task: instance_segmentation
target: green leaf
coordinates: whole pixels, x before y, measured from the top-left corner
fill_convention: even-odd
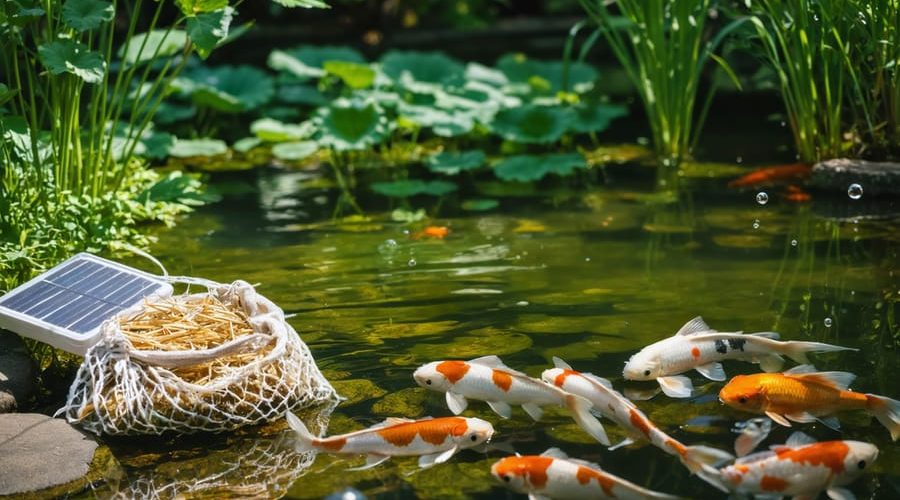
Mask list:
[[[199,14],[195,17],[188,18],[187,23],[187,32],[201,58],[206,58],[216,46],[228,37],[229,29],[235,10],[231,7],[225,6],[224,8],[211,12]]]
[[[384,73],[396,81],[400,81],[403,74],[408,73],[413,80],[420,82],[445,85],[460,84],[464,81],[465,67],[459,62],[440,52],[394,51],[390,51],[381,58],[382,69]]]
[[[528,84],[531,89],[540,93],[555,93],[563,90],[562,82],[565,65],[563,61],[545,61],[528,58],[521,54],[508,54],[501,57],[495,66],[513,83]],[[574,90],[582,93],[590,90],[598,76],[597,70],[588,64],[576,61],[570,63],[568,76],[569,90]]]
[[[320,91],[315,87],[311,85],[301,84],[282,84],[278,86],[276,94],[277,99],[283,102],[293,104],[299,104],[318,107],[329,103],[329,99]]]
[[[300,124],[288,124],[269,118],[262,118],[253,122],[250,127],[251,132],[261,140],[269,142],[277,142],[298,141],[310,137],[315,129],[314,125],[310,122],[304,122]]]
[[[453,183],[439,180],[433,181],[424,181],[415,179],[387,182],[378,182],[371,185],[372,190],[378,193],[389,197],[404,198],[419,195],[443,196],[456,190],[457,186]]]
[[[102,81],[105,71],[106,65],[99,53],[91,51],[86,45],[70,40],[59,40],[44,44],[38,47],[39,56],[44,66],[53,74],[72,73],[88,83],[97,83]]]
[[[454,175],[462,171],[475,169],[485,164],[486,156],[481,150],[474,150],[473,151],[457,152],[444,152],[428,157],[425,162],[426,167],[433,172],[449,175]]]
[[[383,142],[389,131],[388,124],[380,109],[372,103],[366,104],[357,102],[339,101],[330,106],[321,108],[316,115],[319,126],[319,140],[323,145],[331,147],[340,151],[364,149]]]
[[[371,87],[375,80],[376,72],[367,65],[344,61],[325,61],[323,68],[325,72],[336,76],[342,80],[346,85],[353,89],[363,89]]]
[[[221,155],[227,153],[228,149],[226,143],[220,140],[207,138],[191,140],[177,139],[171,148],[169,154],[174,157],[182,158],[186,157],[207,156],[205,157]]]
[[[183,13],[187,16],[194,16],[198,14],[216,11],[225,8],[228,4],[228,0],[175,0],[175,2]]]
[[[268,57],[267,62],[268,66],[277,71],[284,71],[302,79],[313,78],[319,78],[325,75],[324,70],[308,65],[292,55],[286,52],[278,50],[274,50]]]
[[[143,63],[176,54],[183,49],[189,37],[185,31],[177,30],[154,30],[133,36],[127,44],[119,48],[118,55],[123,58],[123,62],[126,66]]]
[[[159,159],[163,159],[170,154],[169,152],[176,142],[176,138],[171,134],[164,132],[156,132],[141,141],[144,148],[144,156],[148,158]]]
[[[272,0],[276,3],[285,7],[291,8],[295,7],[310,8],[330,8],[328,4],[321,0]]]
[[[7,2],[8,9],[5,13],[9,16],[4,19],[4,10],[0,8],[0,27],[8,22],[11,26],[23,27],[28,24],[36,21],[45,15],[45,11],[38,7],[27,8],[17,3]]]
[[[136,199],[145,203],[149,201],[160,202],[177,202],[182,204],[195,206],[220,200],[219,196],[204,191],[202,183],[194,177],[184,174],[180,171],[173,171],[142,192]]]
[[[532,144],[551,143],[556,141],[565,133],[571,119],[571,115],[568,109],[556,107],[529,105],[524,105],[516,108],[503,110],[497,113],[491,126],[493,131],[505,139],[516,142]]]
[[[10,90],[8,86],[0,82],[0,106],[4,105],[4,104],[10,100],[17,94],[18,90]]]
[[[288,72],[300,78],[319,78],[324,76],[324,64],[328,61],[342,61],[363,64],[367,63],[364,58],[357,50],[343,46],[320,46],[303,45],[284,51],[276,50],[269,54],[268,64],[272,69]]]
[[[539,180],[551,173],[563,176],[570,175],[575,169],[587,167],[583,155],[572,153],[568,154],[522,155],[509,157],[501,161],[494,166],[494,171],[497,177],[503,180],[524,182],[535,181]]]
[[[200,68],[181,78],[179,83],[197,105],[210,107],[217,110],[229,113],[235,113],[254,110],[269,102],[274,94],[274,85],[271,77],[259,69],[247,65],[237,66],[222,65],[214,68]]]
[[[304,159],[315,153],[319,148],[318,144],[314,141],[300,141],[298,142],[287,142],[277,144],[272,147],[272,153],[275,158],[287,161],[296,161]]]
[[[401,101],[397,110],[399,115],[420,126],[431,128],[435,134],[444,137],[453,137],[465,134],[471,131],[474,126],[474,120],[472,114],[458,111],[446,111],[431,106],[406,104]]]
[[[491,210],[499,206],[499,201],[495,199],[472,199],[466,200],[461,204],[461,209],[468,211],[486,211]]]
[[[583,133],[600,132],[607,129],[611,121],[616,118],[628,115],[628,108],[622,105],[606,104],[598,104],[596,105],[581,105],[574,108],[574,118],[570,123],[570,130]]]
[[[427,216],[425,210],[420,208],[415,211],[412,211],[401,208],[396,208],[391,213],[391,220],[398,222],[409,223],[423,221]]]
[[[102,24],[111,20],[114,15],[114,9],[112,3],[100,0],[67,0],[61,10],[61,17],[66,24],[77,31],[82,32],[94,29],[98,27]]]
[[[258,146],[262,143],[261,139],[257,137],[245,137],[235,142],[232,146],[233,149],[241,153],[246,153],[254,148]]]

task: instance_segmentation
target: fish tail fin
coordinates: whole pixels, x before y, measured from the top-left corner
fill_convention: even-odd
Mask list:
[[[872,394],[866,394],[868,411],[875,416],[878,421],[888,429],[894,442],[900,437],[900,401],[885,397]]]
[[[289,425],[296,435],[296,447],[298,452],[309,451],[315,449],[314,442],[316,438],[308,429],[304,423],[290,411],[287,411],[285,415]]]
[[[697,446],[689,446],[685,448],[685,452],[681,457],[682,462],[693,474],[700,474],[707,467],[714,467],[726,462],[733,460],[734,456],[730,452],[707,446],[699,445]]]
[[[570,394],[566,396],[566,407],[572,412],[574,420],[581,428],[595,439],[604,445],[609,446],[610,442],[608,437],[602,424],[590,411],[593,406],[591,402],[585,398],[577,395]]]
[[[712,465],[703,464],[700,470],[695,473],[698,477],[712,486],[721,491],[727,493],[731,493],[732,491],[725,482],[719,470],[711,466]]]
[[[779,343],[779,351],[798,363],[803,364],[810,364],[806,354],[812,352],[820,353],[825,352],[845,351],[846,350],[856,351],[858,349],[817,342],[797,341],[787,341]]]

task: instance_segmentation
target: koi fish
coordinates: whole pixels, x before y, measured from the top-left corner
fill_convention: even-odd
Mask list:
[[[589,462],[569,458],[560,449],[552,448],[539,455],[506,457],[493,464],[491,472],[494,477],[516,492],[528,494],[530,500],[553,498],[578,499],[613,498],[625,500],[634,499],[675,499],[679,497],[649,490],[606,472],[596,465]]]
[[[728,183],[728,187],[746,187],[773,183],[788,180],[808,178],[811,174],[812,170],[812,165],[801,163],[797,163],[764,168],[755,170]]]
[[[650,421],[648,417],[629,400],[613,389],[609,381],[592,374],[575,371],[560,358],[553,357],[555,368],[546,370],[542,374],[542,380],[553,384],[567,392],[584,397],[593,403],[594,411],[600,413],[625,429],[630,437],[610,449],[613,449],[630,444],[638,440],[644,439],[667,453],[674,455],[693,473],[702,473],[706,466],[713,465],[732,460],[733,456],[726,452],[706,446],[686,446],[668,435]]]
[[[819,418],[838,411],[861,409],[873,415],[890,431],[892,439],[896,441],[900,435],[900,401],[872,394],[864,394],[847,390],[855,375],[845,372],[816,372],[812,365],[801,365],[783,373],[737,375],[723,387],[719,394],[720,400],[731,407],[755,413],[763,413],[776,422],[784,426],[791,426],[791,421],[805,423],[818,420],[831,428],[838,429],[840,424],[835,417]]]
[[[735,463],[720,470],[720,476],[725,487],[734,492],[758,495],[790,496],[796,499],[812,500],[824,491],[834,500],[847,500],[855,498],[852,492],[841,487],[854,481],[878,457],[878,448],[871,444],[857,441],[837,441],[815,442],[803,433],[796,432],[782,445],[773,446],[770,451],[758,452],[738,459]]]
[[[732,430],[740,435],[735,441],[734,448],[737,456],[742,457],[747,455],[752,451],[770,434],[772,421],[768,418],[760,417],[737,423]]]
[[[442,226],[427,226],[421,231],[414,233],[411,237],[414,239],[428,238],[443,239],[448,235],[450,231],[448,227]]]
[[[693,369],[706,378],[717,381],[726,381],[726,375],[719,361],[727,359],[740,359],[758,363],[765,372],[779,371],[783,365],[783,356],[787,356],[799,363],[809,363],[806,354],[810,352],[826,352],[856,349],[815,342],[795,341],[778,342],[779,335],[774,332],[762,332],[749,334],[720,332],[712,329],[698,316],[688,322],[673,336],[645,347],[629,359],[624,368],[624,377],[629,380],[656,380],[666,395],[678,398],[689,397],[693,390],[691,381],[687,376],[675,376]]]
[[[557,405],[570,409],[577,424],[591,436],[605,445],[609,445],[609,440],[601,423],[590,413],[591,403],[583,397],[570,394],[557,387],[514,370],[503,364],[499,357],[490,355],[468,361],[450,360],[433,362],[422,366],[415,370],[413,377],[420,386],[440,392],[444,392],[448,406],[454,414],[461,414],[468,405],[467,398],[486,401],[493,411],[504,418],[511,418],[511,405],[519,405],[537,422],[543,415],[542,405]]]
[[[374,467],[394,456],[419,456],[419,467],[426,467],[445,462],[460,450],[477,446],[490,440],[495,430],[489,422],[476,418],[449,417],[414,420],[399,418],[390,418],[379,424],[363,430],[324,438],[317,438],[311,433],[300,419],[290,412],[286,412],[286,417],[290,426],[297,434],[297,449],[302,452],[312,450],[344,454],[365,454],[367,457],[365,466],[349,470],[362,470]]]
[[[787,192],[783,195],[786,200],[793,202],[802,203],[807,202],[811,200],[811,195],[800,188],[794,185],[788,185],[787,188]]]

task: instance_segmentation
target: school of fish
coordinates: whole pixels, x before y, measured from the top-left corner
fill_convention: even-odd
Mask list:
[[[610,381],[590,373],[577,371],[560,358],[553,357],[554,366],[535,378],[506,366],[499,357],[491,355],[469,360],[442,360],[425,364],[414,371],[413,378],[423,388],[444,393],[447,406],[455,416],[466,411],[469,400],[483,401],[504,420],[513,417],[513,406],[519,406],[536,422],[542,418],[544,406],[565,407],[579,427],[594,439],[612,450],[643,440],[678,459],[693,475],[729,495],[756,496],[769,499],[790,496],[797,500],[812,500],[823,492],[833,500],[853,500],[854,494],[844,487],[858,477],[878,457],[878,448],[870,443],[848,440],[818,442],[798,431],[786,441],[765,451],[750,453],[769,436],[772,421],[784,425],[818,422],[837,431],[839,423],[833,413],[848,410],[866,411],[887,428],[894,442],[900,437],[900,402],[880,395],[855,393],[848,388],[856,376],[845,372],[819,372],[810,364],[806,354],[854,350],[850,348],[816,342],[780,341],[777,333],[716,332],[698,316],[685,324],[676,334],[644,348],[627,360],[623,373],[626,380],[656,381],[667,396],[685,398],[693,393],[692,381],[684,373],[694,370],[714,382],[727,380],[721,361],[733,359],[758,363],[763,373],[735,376],[720,389],[719,400],[727,406],[746,412],[767,415],[736,424],[735,456],[726,451],[703,445],[687,445],[673,438],[655,424],[632,401],[614,389]],[[295,414],[287,412],[286,418],[296,437],[297,450],[366,456],[366,464],[353,470],[374,467],[394,456],[417,456],[420,468],[443,464],[461,450],[486,447],[496,432],[490,422],[477,418],[456,416],[418,419],[392,418],[364,430],[328,437],[316,437]],[[653,491],[606,472],[595,464],[569,456],[553,447],[540,455],[508,456],[494,463],[490,472],[501,484],[534,500],[558,498],[676,499],[680,497]],[[628,438],[612,447],[598,415],[620,426]],[[782,373],[785,356],[801,364]]]

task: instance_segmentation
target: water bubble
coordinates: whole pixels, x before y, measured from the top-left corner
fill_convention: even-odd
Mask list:
[[[528,306],[530,302],[522,300],[524,301],[518,301],[516,304],[516,305],[521,307]]]
[[[590,262],[591,260],[591,258],[589,257],[585,257],[584,260],[586,262]]]
[[[824,323],[825,327],[830,328],[832,325],[832,320],[829,316],[824,319]]]
[[[792,239],[791,241],[791,245],[795,247],[798,245],[798,241],[796,239]]]
[[[781,121],[780,124],[781,127],[786,127],[786,123],[785,121]]]
[[[388,239],[378,245],[377,249],[380,254],[385,257],[390,257],[394,255],[397,250],[399,246],[397,242],[393,239]]]
[[[752,225],[753,229],[758,229],[760,226],[760,222],[757,218],[756,220],[754,220]]]
[[[767,193],[763,192],[759,192],[756,196],[756,200],[758,204],[763,205],[764,205],[768,202],[769,198]]]
[[[856,183],[852,183],[848,188],[848,196],[852,199],[856,200],[861,198],[863,194],[863,190],[862,186]]]
[[[737,156],[736,158],[736,162],[737,164],[741,164],[743,161],[743,160],[742,156]]]
[[[414,258],[410,258],[412,259],[409,259],[408,263],[407,263],[409,267],[415,267],[417,264],[416,260]]]

